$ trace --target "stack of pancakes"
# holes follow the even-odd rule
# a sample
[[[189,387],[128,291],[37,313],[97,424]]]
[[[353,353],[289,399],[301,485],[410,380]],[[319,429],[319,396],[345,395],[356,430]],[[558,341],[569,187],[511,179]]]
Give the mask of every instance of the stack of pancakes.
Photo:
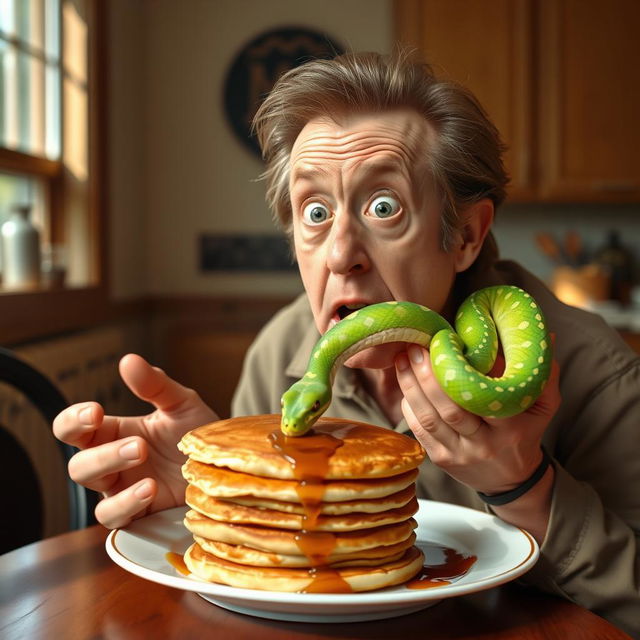
[[[323,418],[315,424],[312,432],[302,437],[286,437],[280,431],[278,415],[236,418],[209,424],[187,433],[177,447],[189,457],[182,470],[188,485],[185,499],[190,508],[183,521],[196,540],[185,553],[184,561],[193,574],[205,580],[246,588],[298,592],[334,592],[369,591],[408,581],[423,567],[423,553],[414,545],[416,522],[412,516],[416,513],[415,480],[425,452],[415,440],[391,430],[355,422]]]

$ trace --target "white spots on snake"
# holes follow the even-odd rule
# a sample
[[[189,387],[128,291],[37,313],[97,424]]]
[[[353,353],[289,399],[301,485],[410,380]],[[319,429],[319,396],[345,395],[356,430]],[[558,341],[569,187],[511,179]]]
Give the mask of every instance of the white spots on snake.
[[[321,343],[320,348],[324,350],[325,349],[329,346],[328,340],[323,340]]]
[[[528,376],[527,381],[530,382],[533,380],[533,376]]]
[[[445,381],[449,382],[450,381],[454,380],[456,377],[456,371],[452,369],[450,369],[446,371],[445,377]]]
[[[517,369],[522,369],[524,366],[525,365],[521,362],[519,362],[512,365]]]
[[[539,370],[538,368],[534,368],[533,370],[533,374],[537,376],[539,374]]]
[[[489,386],[484,382],[480,382],[479,385],[481,389],[485,389]]]
[[[392,301],[387,301],[386,305],[390,305],[394,306],[398,304],[398,301],[394,301],[396,300]]]
[[[440,339],[437,339],[433,341],[431,345],[432,348],[437,348],[440,344]]]
[[[374,318],[370,317],[366,317],[363,323],[366,327],[370,328],[374,323],[375,322]]]
[[[317,374],[313,373],[315,372],[307,371],[304,377],[310,378],[313,379],[317,377]]]
[[[459,353],[458,354],[456,357],[457,360],[462,361],[466,361],[465,357]]]
[[[538,359],[538,363],[541,364],[544,362],[544,358],[543,356],[539,356]]]
[[[470,332],[473,331],[473,327],[472,326],[468,326],[464,331],[465,334]]]
[[[437,366],[440,365],[441,362],[447,358],[448,357],[444,354],[440,354],[436,357],[435,361],[435,365]]]
[[[540,314],[536,314],[535,317],[536,320],[540,321],[542,320],[542,316]]]
[[[344,319],[348,319],[353,320],[359,315],[359,310],[356,310],[352,312]]]
[[[540,329],[544,329],[545,327],[543,322],[539,322],[541,323],[538,323],[538,328]]]
[[[320,354],[320,351],[317,349],[316,349],[313,354],[313,358],[315,359],[319,358]]]
[[[396,306],[394,309],[394,313],[398,316],[404,316],[409,312],[404,307],[400,306]]]
[[[531,341],[527,340],[523,342],[522,342],[520,346],[524,348],[528,348],[531,347],[532,343]]]
[[[516,308],[520,305],[520,301],[513,302],[510,308],[512,310]]]
[[[520,407],[524,409],[526,409],[530,404],[532,399],[531,396],[525,396],[520,403]]]
[[[502,387],[498,386],[497,385],[494,389],[495,391],[500,393],[504,392],[504,389]]]
[[[532,301],[530,304],[530,307],[533,308],[537,308],[537,307],[536,303]]]
[[[529,326],[529,322],[527,321],[524,321],[520,322],[517,328],[521,330],[527,329]]]
[[[546,350],[548,345],[547,344],[546,340],[543,339],[540,343],[540,345],[541,349]]]
[[[463,400],[468,401],[472,400],[473,399],[473,395],[471,392],[467,391],[463,391],[461,395]]]
[[[488,408],[492,411],[496,412],[500,410],[503,406],[501,402],[495,400],[488,405]]]
[[[509,299],[512,295],[512,293],[510,290],[505,296],[505,300]],[[500,291],[502,291],[501,289]]]
[[[469,365],[468,364],[464,366],[465,371],[470,372],[474,371],[473,370],[473,368]]]
[[[521,382],[518,386],[521,388],[522,388],[526,387],[526,383],[525,382]]]
[[[508,387],[508,391],[510,392],[514,392],[515,391],[515,387],[511,386],[512,387]]]

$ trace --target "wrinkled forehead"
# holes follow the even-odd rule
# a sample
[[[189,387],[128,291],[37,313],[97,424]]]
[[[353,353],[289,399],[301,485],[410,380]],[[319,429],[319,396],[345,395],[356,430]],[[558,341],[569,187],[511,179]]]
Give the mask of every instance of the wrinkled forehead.
[[[321,171],[337,168],[345,169],[384,164],[391,168],[395,167],[404,173],[411,173],[415,170],[424,170],[435,138],[432,129],[424,118],[413,110],[403,109],[378,113],[352,113],[333,118],[321,117],[308,122],[297,137],[292,149],[290,161],[290,178],[292,183],[311,170]]]

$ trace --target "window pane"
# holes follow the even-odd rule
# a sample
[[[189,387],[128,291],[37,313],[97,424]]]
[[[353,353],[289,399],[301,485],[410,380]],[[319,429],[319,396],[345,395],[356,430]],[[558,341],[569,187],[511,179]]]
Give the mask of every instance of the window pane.
[[[3,42],[3,46],[0,50],[0,54],[2,58],[1,71],[2,76],[1,80],[2,92],[2,119],[1,130],[2,138],[0,142],[3,146],[10,148],[17,148],[19,141],[19,135],[18,72],[17,51],[15,47]]]
[[[4,32],[7,35],[14,36],[16,35],[15,20],[15,5],[17,0],[0,0],[0,31]]]
[[[50,62],[59,62],[60,54],[60,0],[45,0],[45,53]]]
[[[45,89],[44,66],[41,60],[19,51],[17,55],[18,69],[18,140],[17,149],[26,153],[40,156],[44,155],[44,93]]]
[[[0,146],[37,156],[56,160],[60,158],[61,119],[60,40],[60,0],[0,0],[1,16],[4,26],[14,31],[21,39],[19,43],[9,42],[0,36]],[[45,58],[44,53],[35,46],[45,46],[50,58]],[[47,42],[43,42],[46,32]]]
[[[45,154],[47,158],[54,160],[60,159],[61,153],[61,89],[60,70],[58,66],[54,65],[47,65],[45,72],[46,73],[45,86],[45,130],[46,134],[45,147]]]

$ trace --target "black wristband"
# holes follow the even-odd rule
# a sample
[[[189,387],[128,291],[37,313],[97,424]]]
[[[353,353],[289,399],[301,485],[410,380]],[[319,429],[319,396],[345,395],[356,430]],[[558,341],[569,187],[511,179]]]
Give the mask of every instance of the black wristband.
[[[542,452],[543,456],[542,461],[530,477],[520,485],[512,490],[501,493],[490,495],[481,492],[477,492],[480,498],[486,503],[490,505],[499,506],[504,505],[516,500],[527,492],[537,484],[543,476],[549,466],[551,461],[546,451],[542,447]]]

